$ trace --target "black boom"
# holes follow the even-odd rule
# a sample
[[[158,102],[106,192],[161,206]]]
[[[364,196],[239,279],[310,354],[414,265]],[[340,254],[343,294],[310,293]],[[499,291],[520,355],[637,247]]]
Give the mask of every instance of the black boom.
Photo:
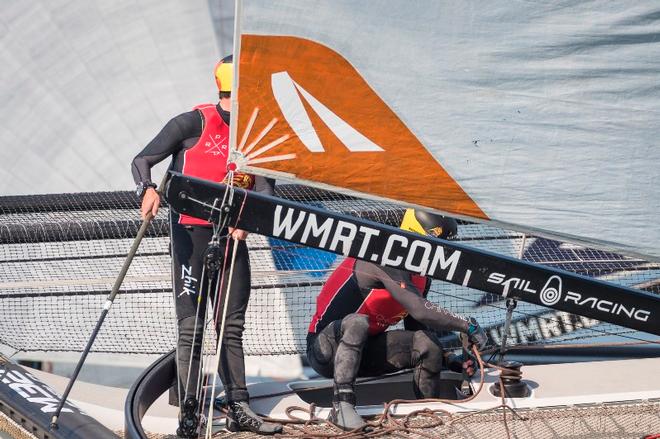
[[[452,242],[411,233],[386,225],[240,189],[234,189],[234,198],[228,207],[229,223],[245,230],[412,272],[482,291],[501,295],[654,334],[660,335],[660,326],[657,321],[660,310],[660,297],[651,294],[557,269],[519,260]],[[165,194],[171,208],[178,212],[204,219],[218,220],[220,209],[212,207],[222,199],[227,186],[173,173]]]

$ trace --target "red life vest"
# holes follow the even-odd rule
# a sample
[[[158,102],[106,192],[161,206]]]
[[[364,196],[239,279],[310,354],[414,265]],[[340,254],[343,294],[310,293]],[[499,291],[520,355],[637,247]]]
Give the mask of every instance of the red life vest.
[[[220,116],[214,104],[202,104],[194,108],[201,112],[204,120],[204,128],[196,144],[184,152],[184,158],[182,174],[216,182],[223,182],[227,173],[227,161],[229,153],[229,127]],[[179,223],[187,225],[211,225],[206,221],[182,214],[179,218]]]
[[[375,335],[385,331],[388,327],[396,324],[408,315],[406,309],[397,302],[386,289],[372,289],[369,294],[355,313],[367,315],[369,318],[369,335]],[[418,275],[411,275],[412,284],[420,291],[424,291],[426,283],[426,278]]]
[[[386,289],[371,289],[364,299],[360,299],[361,294],[356,282],[352,281],[355,275],[354,271],[355,259],[347,256],[328,278],[317,298],[317,308],[309,327],[309,332],[315,333],[318,329],[317,324],[325,317],[342,318],[351,313],[357,313],[367,315],[369,319],[369,335],[375,335],[385,331],[389,326],[394,325],[404,318],[409,313],[391,295]],[[426,286],[426,278],[418,275],[411,275],[412,284],[421,292],[425,292]]]
[[[375,335],[385,331],[388,327],[396,324],[408,315],[408,311],[396,301],[386,289],[372,289],[369,295],[357,311],[358,314],[364,314],[369,316],[369,335]],[[418,275],[412,275],[411,277],[413,284],[421,291],[425,290],[426,278]]]

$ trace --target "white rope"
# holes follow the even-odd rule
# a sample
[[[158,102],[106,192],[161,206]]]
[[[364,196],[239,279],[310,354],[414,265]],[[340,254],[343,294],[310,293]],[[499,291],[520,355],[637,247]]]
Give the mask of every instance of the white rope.
[[[176,337],[177,347],[176,351],[177,377],[177,389],[179,404],[179,420],[182,419],[181,415],[185,396],[188,395],[193,360],[196,347],[197,332],[197,326],[202,299],[202,291],[206,290],[206,305],[208,303],[213,282],[206,279],[206,250],[202,258],[202,268],[201,279],[202,283],[206,282],[205,286],[200,285],[198,295],[190,354],[188,361],[188,368],[185,386],[181,386],[181,380],[178,372],[179,356],[179,330],[176,331]],[[200,398],[202,393],[202,374],[206,361],[203,360],[204,353],[203,353],[206,336],[206,332],[203,328],[200,348],[200,357],[198,366],[197,381],[197,387],[195,395],[199,405],[200,415],[203,411],[203,403]],[[212,240],[209,244],[218,242],[217,236],[224,227],[223,216],[222,210],[217,224],[209,220],[213,228]],[[228,199],[233,199],[233,189],[231,186],[232,178],[230,178],[230,183],[227,190],[223,195],[221,206],[225,205]],[[219,279],[222,273],[219,269],[216,288],[216,297],[218,297]],[[211,211],[217,210],[218,199],[215,199]],[[204,328],[207,328],[206,315],[204,317]],[[228,175],[233,178],[233,172],[229,172]],[[176,301],[176,291],[173,291],[174,295],[174,300]],[[171,283],[174,285],[174,278]],[[170,227],[172,226],[170,217]],[[179,391],[183,387],[183,392]],[[174,269],[172,274],[174,277]]]
[[[215,296],[208,295],[207,300],[207,304],[210,303],[211,298],[215,297],[214,305],[210,312],[210,317],[205,322],[202,343],[202,353],[208,336],[210,335],[211,329],[209,329],[211,323],[216,322],[216,306],[219,311],[220,290],[222,286],[222,282],[221,278],[224,274],[226,269],[226,259],[228,251],[229,240],[227,240],[225,255],[223,255],[223,262],[224,262],[222,270],[218,270],[216,281]],[[200,424],[203,420],[204,412],[203,401],[205,401],[208,382],[208,375],[204,374],[202,379],[202,374],[212,359],[212,355],[206,355],[203,359],[198,372],[198,383],[200,384],[196,395],[197,399],[200,403],[198,409],[200,417]],[[214,366],[214,371],[217,370],[217,366]],[[207,315],[208,313],[208,306],[207,308]]]

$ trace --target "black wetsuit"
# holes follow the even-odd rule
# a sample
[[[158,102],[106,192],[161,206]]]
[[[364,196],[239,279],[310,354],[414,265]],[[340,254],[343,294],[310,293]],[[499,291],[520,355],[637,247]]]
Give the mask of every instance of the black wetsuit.
[[[467,320],[440,307],[425,299],[431,280],[407,272],[377,265],[347,257],[328,279],[317,299],[317,310],[310,324],[307,340],[307,356],[312,367],[321,375],[334,378],[336,388],[352,387],[357,376],[376,376],[414,367],[414,391],[419,398],[439,396],[438,375],[442,367],[443,351],[434,331],[443,330],[466,332],[469,324]],[[388,327],[403,319],[405,329],[386,331]]]
[[[204,253],[212,236],[212,228],[208,225],[191,225],[181,224],[180,217],[176,212],[170,211],[173,290],[178,325],[177,332],[177,358],[179,385],[178,392],[180,401],[196,395],[201,342],[208,288],[213,301],[217,302],[215,295],[217,279],[209,279],[207,270],[202,277]],[[245,379],[242,339],[245,315],[250,293],[250,267],[246,242],[239,240],[230,291],[219,370],[219,374],[225,387],[227,399],[231,401],[248,401],[248,395]],[[201,111],[195,110],[178,115],[169,121],[161,131],[133,160],[132,171],[135,182],[151,183],[151,167],[169,157],[173,158],[170,169],[185,173],[185,152],[196,146],[204,128],[204,118]],[[274,181],[256,176],[254,189],[264,193],[273,194]],[[228,259],[231,260],[231,244],[226,248],[227,239],[221,241],[222,255],[227,250]],[[216,108],[225,124],[229,122],[228,112],[221,111],[219,104]],[[228,284],[229,267],[225,266],[224,290]],[[220,311],[220,317],[224,303],[219,303]],[[228,231],[222,230],[221,235],[226,236]],[[215,324],[220,324],[219,317]]]

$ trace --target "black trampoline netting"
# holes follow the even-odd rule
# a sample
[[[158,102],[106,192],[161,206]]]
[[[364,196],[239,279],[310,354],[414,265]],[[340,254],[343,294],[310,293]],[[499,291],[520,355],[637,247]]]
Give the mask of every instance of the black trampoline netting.
[[[137,198],[129,192],[0,197],[0,344],[24,351],[82,351],[140,224]],[[267,355],[303,352],[307,327],[314,311],[315,299],[326,277],[341,260],[341,256],[253,234],[248,238],[252,271],[252,292],[246,320],[245,351],[247,355]],[[174,315],[171,286],[167,211],[164,207],[151,225],[93,348],[97,352],[138,353],[164,353],[174,346]],[[474,247],[557,267],[660,294],[660,265],[582,247],[477,224],[461,223],[457,239]],[[519,303],[513,315],[510,339],[515,344],[552,343],[585,339],[631,341],[645,336],[634,331],[527,303]],[[429,299],[460,314],[474,316],[487,328],[494,344],[500,342],[506,306],[501,297],[450,284],[434,281]],[[401,207],[378,201],[364,200],[296,185],[279,185],[276,193],[282,197],[396,226],[404,213]]]

